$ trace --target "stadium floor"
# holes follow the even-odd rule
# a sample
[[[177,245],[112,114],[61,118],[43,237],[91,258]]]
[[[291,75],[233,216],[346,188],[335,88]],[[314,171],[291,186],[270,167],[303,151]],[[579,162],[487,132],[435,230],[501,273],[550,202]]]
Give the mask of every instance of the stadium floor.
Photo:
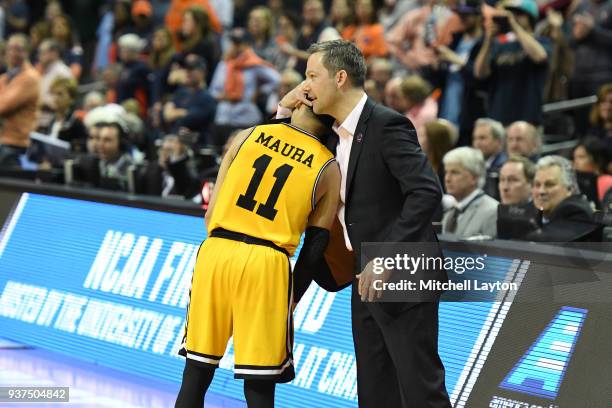
[[[107,408],[134,408],[138,407],[155,408],[164,408],[173,407],[179,385],[165,382],[154,382],[91,363],[85,362],[59,354],[39,349],[32,348],[6,340],[0,339],[0,386],[70,386],[70,403],[0,403],[0,407],[40,408],[44,407]],[[213,394],[209,394],[206,400],[206,408],[243,408],[247,405],[243,402]]]

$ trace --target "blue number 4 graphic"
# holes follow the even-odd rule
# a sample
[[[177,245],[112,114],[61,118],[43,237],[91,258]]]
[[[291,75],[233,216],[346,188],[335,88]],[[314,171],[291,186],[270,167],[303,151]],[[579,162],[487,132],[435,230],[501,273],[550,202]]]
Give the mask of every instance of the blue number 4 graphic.
[[[519,392],[538,397],[550,399],[555,399],[561,384],[588,311],[584,309],[563,306],[555,317],[548,325],[535,342],[501,383],[500,388]]]

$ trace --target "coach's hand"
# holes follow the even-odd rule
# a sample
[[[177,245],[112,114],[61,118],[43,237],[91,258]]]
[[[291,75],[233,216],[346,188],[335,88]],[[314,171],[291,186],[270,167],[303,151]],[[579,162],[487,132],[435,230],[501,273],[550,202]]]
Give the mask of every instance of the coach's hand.
[[[312,106],[312,102],[307,98],[304,88],[306,81],[305,79],[297,86],[283,97],[279,103],[283,108],[287,108],[292,110],[296,108],[301,104],[305,104],[308,106]]]
[[[376,290],[374,287],[374,281],[381,280],[383,283],[388,281],[391,271],[387,270],[379,274],[373,272],[373,260],[366,265],[366,266],[362,272],[355,277],[358,279],[358,292],[361,297],[361,300],[371,302],[382,297],[383,290]]]

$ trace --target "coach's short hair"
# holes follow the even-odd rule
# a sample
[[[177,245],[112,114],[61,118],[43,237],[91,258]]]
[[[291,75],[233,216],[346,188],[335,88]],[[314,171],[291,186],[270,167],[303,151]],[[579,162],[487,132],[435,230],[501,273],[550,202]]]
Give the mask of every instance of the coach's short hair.
[[[561,156],[555,155],[548,155],[550,156],[545,156],[539,159],[536,165],[536,172],[542,169],[557,166],[561,171],[561,182],[568,190],[574,194],[579,194],[580,190],[577,181],[576,174],[571,162],[567,159]]]
[[[503,143],[505,139],[506,133],[505,129],[502,123],[493,119],[489,118],[480,118],[475,121],[474,128],[482,126],[489,126],[492,135],[495,139],[500,141]]]
[[[360,50],[351,42],[344,40],[334,40],[311,44],[307,52],[312,55],[319,52],[323,53],[323,57],[322,61],[325,68],[329,71],[331,75],[335,75],[338,71],[342,70],[346,71],[351,84],[356,87],[363,87],[366,77],[367,69],[365,59]]]
[[[444,156],[443,161],[444,165],[451,163],[455,163],[459,164],[478,179],[478,188],[484,187],[486,170],[485,167],[484,157],[481,151],[471,147],[463,146],[451,150]]]

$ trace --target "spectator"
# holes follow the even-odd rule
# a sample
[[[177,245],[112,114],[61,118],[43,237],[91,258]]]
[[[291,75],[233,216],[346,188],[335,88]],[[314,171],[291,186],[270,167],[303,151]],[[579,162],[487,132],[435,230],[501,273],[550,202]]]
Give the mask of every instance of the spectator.
[[[354,16],[353,10],[354,8],[353,0],[332,0],[330,11],[330,22],[333,27],[340,33],[342,33],[344,29],[353,24]]]
[[[385,39],[383,26],[377,20],[377,12],[374,6],[373,0],[356,0],[355,5],[355,22],[345,28],[341,33],[342,37],[346,40],[354,42],[356,46],[360,49],[366,60],[372,57],[385,57],[388,53],[388,47]]]
[[[384,1],[379,11],[379,20],[383,26],[385,32],[391,31],[395,25],[399,22],[402,17],[412,10],[419,6],[419,2],[416,0],[384,0]]]
[[[481,189],[484,183],[485,170],[483,156],[479,150],[469,147],[459,147],[448,152],[443,159],[445,170],[445,184],[446,190],[456,201],[455,205],[446,211],[442,219],[443,233],[451,233],[463,238],[482,235],[494,238],[497,233],[496,229],[497,211],[498,202],[484,193]]]
[[[220,47],[218,39],[212,30],[209,14],[203,9],[199,7],[193,7],[187,9],[183,15],[181,30],[180,41],[177,47],[180,53],[175,56],[173,60],[175,62],[183,59],[190,54],[196,54],[203,57],[209,70],[209,73],[206,79],[208,85],[212,78],[212,73],[216,67],[221,55]]]
[[[535,162],[539,159],[539,152],[541,141],[540,135],[537,129],[531,124],[524,121],[517,121],[508,126],[507,131],[507,145],[506,152],[507,156],[514,155],[521,155]]]
[[[268,7],[262,6],[257,6],[251,10],[248,17],[247,26],[248,33],[250,37],[250,45],[259,57],[271,63],[275,63],[277,51],[274,34],[274,25],[272,13]]]
[[[546,83],[544,90],[544,101],[547,102],[566,100],[568,96],[568,86],[572,74],[574,62],[573,59],[573,52],[570,47],[568,39],[563,30],[564,19],[561,11],[557,11],[552,7],[540,11],[546,13],[546,19],[542,20],[536,27],[536,35],[545,37],[549,39],[552,45],[549,67]]]
[[[144,180],[141,180],[140,193],[160,196],[164,197],[177,196],[181,196],[187,199],[192,199],[199,195],[200,182],[195,170],[195,164],[193,158],[193,153],[189,147],[182,138],[176,135],[170,134],[163,138],[161,146],[158,151],[158,160],[149,164],[144,171]]]
[[[405,115],[408,109],[408,104],[405,97],[403,96],[401,87],[402,83],[402,77],[394,77],[386,83],[384,90],[384,104],[388,107],[394,110]]]
[[[444,119],[437,119],[422,126],[423,132],[417,133],[418,139],[422,149],[426,154],[434,170],[438,176],[442,185],[444,185],[444,171],[443,158],[455,145],[457,141],[457,130],[450,122]]]
[[[158,110],[161,109],[161,104],[166,88],[164,83],[169,73],[170,64],[175,52],[172,42],[172,38],[169,30],[165,28],[159,28],[154,32],[151,46],[151,50],[148,62],[149,68],[152,72],[152,99],[155,103],[160,105]]]
[[[608,83],[599,88],[597,95],[597,101],[592,107],[590,115],[590,121],[591,127],[588,132],[588,134],[599,138],[605,141],[608,146],[608,151],[612,154],[612,83]]]
[[[61,58],[70,68],[74,77],[78,80],[81,76],[83,67],[83,50],[80,44],[76,33],[72,31],[71,26],[72,26],[67,16],[63,15],[55,16],[51,23],[51,37],[59,44],[61,51]]]
[[[492,119],[486,118],[481,118],[476,121],[474,128],[472,139],[472,146],[481,151],[485,160],[486,176],[484,191],[495,199],[499,199],[498,181],[499,179],[499,169],[508,158],[504,150],[505,129],[501,123]]]
[[[222,145],[226,137],[225,133],[239,127],[249,127],[261,122],[263,118],[262,111],[254,101],[257,94],[267,98],[272,92],[276,90],[281,76],[272,68],[270,64],[258,57],[246,41],[246,33],[244,29],[238,28],[229,33],[231,43],[224,60],[219,63],[213,77],[210,89],[212,95],[219,101],[214,124],[225,127],[221,140],[217,140],[216,144]]]
[[[405,114],[414,125],[417,132],[421,132],[425,124],[436,119],[438,111],[438,107],[437,103],[431,96],[432,89],[430,84],[418,75],[411,75],[402,80],[401,85],[401,92],[406,104],[406,109]]]
[[[38,50],[38,58],[42,69],[41,84],[41,93],[40,102],[42,106],[51,107],[52,103],[51,89],[51,85],[57,78],[73,78],[72,70],[61,60],[61,47],[54,39],[47,39],[42,42]]]
[[[3,9],[5,13],[5,23],[3,36],[6,38],[10,37],[13,33],[26,33],[28,24],[30,19],[30,8],[25,0],[6,0],[3,5]]]
[[[412,72],[419,73],[423,68],[433,66],[437,60],[433,46],[446,45],[450,40],[450,34],[460,29],[461,22],[458,17],[454,16],[447,7],[440,4],[435,0],[418,0],[419,6],[406,13],[396,25],[388,32],[386,37],[390,52],[405,67]]]
[[[128,152],[129,147],[125,130],[117,123],[112,123],[102,127],[99,133],[99,140],[97,146],[100,160],[99,164],[101,180],[101,187],[109,189],[127,191],[128,187],[128,169],[132,165],[133,161],[131,156]]]
[[[384,93],[385,85],[390,81],[393,76],[393,68],[391,62],[386,58],[372,58],[369,62],[369,66],[367,70],[369,78],[374,81],[378,90],[382,93]]]
[[[296,70],[304,76],[306,68],[306,62],[309,56],[307,51],[311,44],[330,40],[339,39],[340,35],[336,29],[331,26],[325,18],[325,12],[322,0],[307,0],[303,3],[302,16],[302,27],[294,49],[287,49],[289,55],[296,57],[297,61]]]
[[[54,80],[50,87],[50,93],[52,97],[52,105],[54,116],[53,120],[49,127],[48,132],[49,136],[69,142],[73,152],[81,153],[86,151],[87,131],[82,121],[75,114],[74,105],[77,95],[77,82],[72,78],[67,78],[61,77]]]
[[[38,61],[38,57],[37,53],[40,45],[43,41],[51,36],[51,25],[49,21],[39,21],[31,27],[29,31],[30,39],[30,44],[32,52],[31,55],[31,61],[34,63]]]
[[[278,92],[271,94],[268,100],[267,105],[267,112],[271,115],[275,113],[278,107],[278,104],[283,97],[290,91],[297,86],[302,82],[304,78],[296,71],[292,69],[285,69],[281,74]]]
[[[207,130],[214,120],[217,102],[206,89],[205,76],[206,78],[206,68],[205,61],[200,57],[196,55],[189,55],[185,62],[185,68],[187,71],[187,81],[185,85],[177,90],[170,101],[165,104],[163,112],[165,122],[170,125],[171,133],[178,134],[181,128],[185,128],[192,132],[196,132],[199,134],[198,141],[201,146],[207,144]]]
[[[527,203],[532,200],[532,188],[535,171],[535,164],[528,159],[522,156],[510,156],[500,168],[499,187],[501,199],[501,204],[506,205],[514,205]]]
[[[151,4],[148,0],[136,0],[132,2],[131,14],[134,27],[132,31],[145,41],[145,49],[148,51],[151,45],[153,30],[153,21],[152,17],[153,11]]]
[[[116,85],[117,102],[120,103],[128,99],[134,98],[138,101],[140,116],[145,117],[150,100],[151,81],[150,74],[150,70],[145,62],[141,61],[140,54],[144,46],[144,41],[135,34],[126,34],[119,38],[119,46],[120,56],[122,63],[122,68],[118,83]]]
[[[599,209],[605,194],[612,185],[612,175],[605,174],[610,161],[604,142],[591,136],[581,140],[574,148],[572,153],[573,167],[577,174],[577,178],[580,189],[593,204],[594,202]]]
[[[296,56],[294,56],[298,35],[301,23],[297,15],[287,11],[280,15],[278,25],[278,34],[276,38],[276,44],[278,48],[274,63],[277,70],[281,72],[286,69],[294,69],[296,66],[298,61]]]
[[[439,61],[434,76],[437,80],[436,86],[442,89],[439,116],[450,121],[459,128],[460,136],[459,145],[470,144],[470,138],[473,132],[473,125],[476,119],[485,115],[484,85],[474,77],[474,62],[482,44],[482,21],[481,10],[482,4],[480,0],[462,0],[455,6],[454,11],[460,18],[462,25],[462,30],[454,33],[449,46],[439,45],[434,48]]]
[[[537,124],[541,123],[543,94],[548,68],[548,61],[550,54],[550,44],[547,38],[534,36],[533,31],[534,23],[539,16],[535,0],[503,0],[502,7],[496,9],[494,18],[485,20],[485,34],[483,44],[476,58],[474,69],[475,77],[481,79],[489,78],[489,100],[488,116],[507,125],[515,121],[522,120]]]
[[[570,46],[575,50],[575,59],[574,70],[570,86],[570,97],[575,98],[593,95],[599,87],[607,83],[612,83],[612,41],[612,5],[611,1],[589,0],[576,1],[576,6],[569,17],[571,24]],[[583,110],[577,113],[576,121],[577,133],[582,134],[587,126],[586,120],[587,111]]]
[[[534,204],[542,213],[542,228],[527,235],[525,239],[534,241],[567,242],[581,239],[593,231],[592,221],[593,211],[589,203],[580,193],[576,179],[576,175],[569,160],[559,156],[552,155],[541,158],[536,165],[536,173],[534,178],[533,197]]]
[[[179,49],[179,41],[182,32],[183,18],[186,11],[195,7],[200,8],[208,15],[211,29],[220,34],[222,27],[216,13],[207,0],[172,0],[165,17],[165,25],[175,37],[175,47]]]
[[[6,50],[6,60],[8,68],[8,72],[0,76],[0,118],[3,126],[0,132],[0,167],[14,167],[20,165],[20,157],[26,150],[30,143],[29,133],[34,129],[36,123],[37,109],[40,92],[40,75],[32,66],[28,60],[29,50],[28,38],[22,34],[15,34],[8,39]]]

